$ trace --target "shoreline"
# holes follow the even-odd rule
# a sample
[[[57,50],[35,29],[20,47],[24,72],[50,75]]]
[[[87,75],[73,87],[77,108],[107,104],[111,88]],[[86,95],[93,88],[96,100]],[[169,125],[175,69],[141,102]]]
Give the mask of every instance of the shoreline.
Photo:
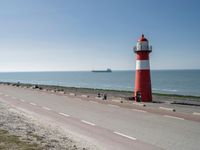
[[[51,85],[37,84],[29,83],[5,82],[0,82],[0,84],[8,85],[19,86],[25,87],[29,88],[34,86],[38,86],[38,88],[48,89],[50,90],[63,91],[67,90],[70,91],[70,90],[79,92],[83,92],[89,93],[87,92],[94,93],[98,92],[107,93],[120,93],[126,95],[130,97],[132,97],[133,93],[133,91],[124,90],[106,89],[93,88],[77,87],[71,87],[55,85]],[[185,98],[200,99],[200,96],[194,95],[188,95],[174,94],[166,93],[152,92],[152,95],[155,96],[172,97]]]
[[[64,95],[66,95],[64,94],[91,98],[95,99],[98,98],[98,94],[100,94],[100,99],[104,97],[103,96],[105,93],[107,96],[107,101],[113,101],[118,100],[118,101],[131,103],[134,102],[133,99],[133,92],[129,91],[117,90],[101,89],[87,88],[73,87],[69,87],[53,85],[34,84],[26,83],[4,82],[0,82],[0,85],[14,86],[17,87],[35,89],[37,90],[51,92]],[[153,93],[152,95],[153,99],[152,102],[148,102],[151,103],[168,103],[180,105],[196,106],[200,106],[200,96],[182,95],[173,94]]]

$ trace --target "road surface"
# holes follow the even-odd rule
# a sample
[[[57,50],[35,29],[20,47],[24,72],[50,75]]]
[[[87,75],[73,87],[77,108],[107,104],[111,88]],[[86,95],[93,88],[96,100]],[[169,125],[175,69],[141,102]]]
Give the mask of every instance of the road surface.
[[[183,117],[178,117],[166,114],[149,113],[148,111],[133,109],[123,108],[116,105],[106,104],[101,104],[94,101],[87,101],[82,98],[74,96],[58,95],[51,93],[29,89],[19,88],[10,86],[0,85],[0,100],[8,103],[16,107],[21,108],[36,113],[42,117],[50,119],[77,135],[96,145],[101,149],[108,150],[158,150],[162,149],[175,150],[195,150],[199,149],[200,133],[200,122],[188,120]]]

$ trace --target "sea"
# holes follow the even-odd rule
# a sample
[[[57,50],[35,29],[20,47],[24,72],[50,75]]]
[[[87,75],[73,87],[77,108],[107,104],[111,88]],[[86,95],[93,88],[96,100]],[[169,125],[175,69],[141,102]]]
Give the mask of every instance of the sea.
[[[25,83],[38,84],[53,85],[71,87],[96,88],[97,89],[123,90],[126,91],[133,91],[134,89],[135,71],[113,71],[110,73],[96,73],[89,71],[68,71],[64,72],[14,72],[0,73],[0,82],[16,82]],[[200,70],[152,70],[151,73],[152,89],[154,93],[175,94],[183,95],[200,96]]]

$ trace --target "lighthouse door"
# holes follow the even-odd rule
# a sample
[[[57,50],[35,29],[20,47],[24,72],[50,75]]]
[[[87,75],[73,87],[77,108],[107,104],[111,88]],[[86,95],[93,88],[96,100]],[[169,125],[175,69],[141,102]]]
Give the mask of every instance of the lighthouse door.
[[[142,100],[141,96],[141,92],[139,91],[137,91],[136,94],[136,102],[141,102]]]

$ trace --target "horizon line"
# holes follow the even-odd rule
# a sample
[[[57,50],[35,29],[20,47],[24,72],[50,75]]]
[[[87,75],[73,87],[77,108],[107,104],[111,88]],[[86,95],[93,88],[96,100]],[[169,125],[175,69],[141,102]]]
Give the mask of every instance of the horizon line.
[[[36,70],[30,71],[20,70],[22,71],[18,70],[20,71],[0,71],[0,73],[21,73],[28,72],[26,73],[31,72],[90,72],[93,70],[47,70],[41,71],[43,70]],[[187,70],[200,70],[200,69],[151,69],[151,71],[174,71],[178,70],[182,71]],[[114,70],[111,71],[135,71],[137,70],[129,69],[118,69]]]

